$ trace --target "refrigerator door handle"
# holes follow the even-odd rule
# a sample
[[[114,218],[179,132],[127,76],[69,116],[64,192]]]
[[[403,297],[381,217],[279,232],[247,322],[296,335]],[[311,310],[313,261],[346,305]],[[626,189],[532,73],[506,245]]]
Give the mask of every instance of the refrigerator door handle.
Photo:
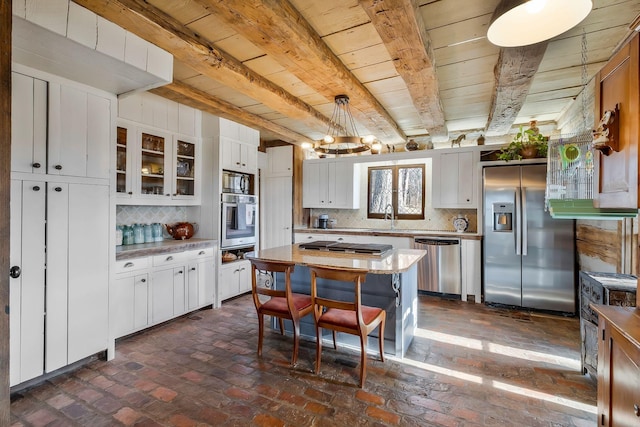
[[[521,251],[522,245],[522,217],[521,213],[522,213],[520,188],[518,186],[515,190],[515,208],[516,224],[514,232],[515,236],[516,255],[522,255]]]
[[[528,244],[527,240],[528,234],[527,218],[526,191],[527,191],[526,187],[521,187],[521,202],[522,208],[521,215],[522,219],[521,224],[521,233],[519,233],[522,237],[522,255],[525,256],[527,255],[527,250]]]

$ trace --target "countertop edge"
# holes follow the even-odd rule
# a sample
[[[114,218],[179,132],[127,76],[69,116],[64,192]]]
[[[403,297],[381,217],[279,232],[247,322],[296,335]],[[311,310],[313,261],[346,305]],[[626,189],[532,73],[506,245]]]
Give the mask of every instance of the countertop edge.
[[[405,229],[384,230],[378,229],[360,229],[340,228],[334,229],[304,228],[298,228],[293,230],[296,233],[325,234],[357,235],[380,236],[397,237],[412,238],[417,236],[426,237],[458,238],[466,240],[482,240],[482,235],[476,233],[472,233],[449,231],[437,231],[427,230]]]
[[[159,242],[123,246],[119,246],[116,250],[116,261],[169,253],[181,252],[191,250],[213,247],[217,245],[218,240],[214,239],[207,239],[193,238],[185,240],[166,240]]]
[[[590,304],[591,308],[622,334],[622,335],[636,346],[640,348],[640,308],[632,307],[610,306],[594,304]]]

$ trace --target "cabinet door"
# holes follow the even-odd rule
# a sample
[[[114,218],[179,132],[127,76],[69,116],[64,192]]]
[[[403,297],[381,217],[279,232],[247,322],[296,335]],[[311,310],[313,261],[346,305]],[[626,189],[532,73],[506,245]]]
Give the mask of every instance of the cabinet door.
[[[19,277],[10,279],[10,385],[13,386],[43,374],[44,354],[44,329],[45,297],[44,277],[45,273],[45,212],[46,188],[44,182],[11,180],[10,225],[10,265],[19,267],[22,271]]]
[[[148,274],[144,274],[136,275],[134,283],[134,329],[139,329],[149,325],[148,312],[148,304],[149,282]]]
[[[47,155],[46,151],[47,137],[47,82],[21,74],[12,72],[12,114],[15,119],[11,121],[11,158],[11,171],[44,174],[46,170]]]
[[[439,173],[437,178],[440,196],[439,205],[443,207],[452,207],[457,206],[459,197],[458,193],[459,187],[459,171],[458,154],[452,153],[443,153],[437,158],[434,157],[434,161],[439,161]],[[436,182],[434,179],[434,185]]]
[[[475,192],[476,180],[475,182],[476,170],[474,160],[474,156],[472,152],[463,152],[459,153],[442,153],[433,157],[432,164],[432,205],[436,208],[472,208],[476,206],[475,197]]]
[[[171,171],[173,166],[172,159],[172,138],[170,134],[148,129],[138,129],[137,134],[138,149],[137,151],[138,157],[136,163],[135,171],[137,180],[134,195],[146,199],[167,200],[171,195]]]
[[[215,279],[216,281],[215,261],[213,257],[198,261],[198,306],[201,307],[211,304],[215,301]]]
[[[119,278],[112,281],[109,291],[109,322],[110,336],[115,339],[123,336],[133,331],[134,327],[135,305],[134,307],[135,291],[135,276]]]
[[[286,245],[290,245],[292,241],[292,210],[293,212],[292,180],[292,176],[273,176],[264,178],[264,197],[262,198],[263,220],[260,225],[263,237],[261,248],[264,249]]]
[[[167,320],[173,317],[174,307],[174,268],[168,268],[163,270],[153,272],[152,276],[151,303],[151,323],[154,324]]]
[[[109,159],[111,119],[111,100],[89,93],[77,88],[49,82],[49,114],[48,155],[47,174],[57,175],[102,178],[109,178]]]
[[[235,262],[228,264],[220,266],[220,279],[218,283],[218,292],[220,301],[230,298],[239,294],[239,283],[238,278],[240,270],[239,271],[238,262]]]
[[[462,300],[466,301],[468,295],[474,295],[474,299],[476,303],[480,303],[482,298],[481,297],[481,242],[478,240],[471,240],[461,239],[461,254],[462,276]]]
[[[175,267],[173,273],[173,316],[177,316],[182,314],[186,312],[187,292],[186,286],[187,282],[186,275],[186,266]]]
[[[190,262],[187,268],[187,311],[195,310],[198,306],[199,301],[200,285],[200,265],[196,262]]]
[[[355,173],[358,169],[352,163],[338,162],[333,162],[328,164],[327,177],[328,182],[329,204],[329,208],[352,209],[358,209],[360,204],[359,201],[359,177]]]
[[[131,198],[133,194],[133,160],[136,147],[135,141],[136,137],[135,129],[120,123],[117,128],[116,143],[116,194],[121,198]]]
[[[242,261],[237,264],[241,264],[238,267],[238,295],[252,290],[251,289],[252,285],[250,277],[251,265],[249,261]]]
[[[67,364],[71,363],[106,349],[108,340],[108,319],[109,239],[110,232],[109,221],[109,187],[105,185],[69,184],[68,243],[68,359]]]
[[[293,146],[281,146],[279,147],[275,147],[267,148],[268,164],[268,176],[293,176]]]
[[[189,138],[182,137],[178,138],[174,138],[173,151],[174,155],[173,160],[172,176],[173,182],[172,198],[180,200],[191,200],[196,199],[199,194],[199,170],[200,166],[199,149],[200,147],[196,138]]]
[[[476,184],[475,183],[476,170],[472,152],[464,152],[458,154],[458,192],[457,190],[458,198],[458,205],[462,207],[473,207],[475,203],[474,192]]]
[[[69,209],[69,183],[48,182],[47,187],[47,225],[46,229],[47,251],[46,285],[46,350],[45,371],[50,372],[67,365],[68,347],[68,276],[69,272],[68,263],[68,258],[70,246]],[[93,231],[81,230],[80,238],[89,241],[86,236],[92,236]],[[81,285],[90,285],[94,278],[89,276],[88,282]],[[85,256],[94,256],[89,251]],[[108,207],[105,207],[105,213],[108,213]],[[109,295],[104,295],[105,302]],[[108,204],[108,194],[106,198]]]
[[[305,162],[303,166],[303,208],[320,208],[328,206],[328,176],[329,176],[327,163],[315,162]]]
[[[596,164],[596,179],[598,190],[594,197],[594,206],[604,208],[629,208],[634,209],[638,207],[638,146],[638,138],[640,134],[639,112],[640,108],[639,102],[639,37],[637,33],[633,39],[611,58],[599,73],[595,77],[596,86],[595,93],[595,118],[597,123],[606,110],[614,110],[617,104],[620,110],[620,115],[616,119],[619,123],[618,151],[606,156],[598,152]]]
[[[257,147],[253,145],[247,144],[240,144],[241,162],[241,170],[251,174],[255,174],[257,170]]]

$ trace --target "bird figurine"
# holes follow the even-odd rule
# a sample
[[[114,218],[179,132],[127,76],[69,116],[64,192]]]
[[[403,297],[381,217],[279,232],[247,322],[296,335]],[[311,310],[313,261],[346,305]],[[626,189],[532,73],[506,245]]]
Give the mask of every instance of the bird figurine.
[[[460,148],[461,144],[461,140],[463,140],[467,137],[466,136],[465,134],[460,134],[456,139],[452,141],[451,146],[452,148],[456,143]]]

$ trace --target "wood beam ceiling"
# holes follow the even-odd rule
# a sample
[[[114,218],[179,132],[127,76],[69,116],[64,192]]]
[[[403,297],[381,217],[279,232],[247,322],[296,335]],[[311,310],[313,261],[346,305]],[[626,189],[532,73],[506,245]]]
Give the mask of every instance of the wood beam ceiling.
[[[503,135],[507,133],[513,124],[525,101],[535,74],[542,60],[547,47],[547,41],[532,45],[515,48],[502,48],[494,71],[495,85],[486,130],[487,135]]]
[[[167,51],[175,57],[198,72],[242,93],[287,116],[301,121],[311,128],[324,132],[331,122],[329,118],[275,84],[256,73],[234,58],[217,48],[171,17],[143,0],[73,0],[78,4]],[[263,124],[247,122],[249,126],[264,127]],[[287,139],[292,135],[289,131],[289,136],[281,135]]]
[[[305,19],[288,1],[276,0],[258,0],[249,2],[245,0],[195,0],[204,8],[214,14],[252,43],[260,48],[303,82],[331,101],[339,94],[349,95],[353,116],[384,142],[398,142],[406,140],[406,136],[395,121],[377,100],[331,50]]]
[[[442,139],[448,139],[448,133],[443,108],[440,97],[432,44],[419,10],[419,6],[415,0],[360,0],[360,4],[367,13],[393,59],[396,70],[406,83],[415,106],[428,132],[433,138]]]
[[[298,144],[302,142],[308,142],[313,143],[313,141],[303,135],[297,133],[266,119],[248,112],[230,103],[226,102],[214,97],[203,91],[198,90],[190,86],[180,82],[175,82],[149,91],[166,98],[210,113],[217,116],[226,118],[245,125],[274,133],[279,135],[283,141],[294,144]]]

